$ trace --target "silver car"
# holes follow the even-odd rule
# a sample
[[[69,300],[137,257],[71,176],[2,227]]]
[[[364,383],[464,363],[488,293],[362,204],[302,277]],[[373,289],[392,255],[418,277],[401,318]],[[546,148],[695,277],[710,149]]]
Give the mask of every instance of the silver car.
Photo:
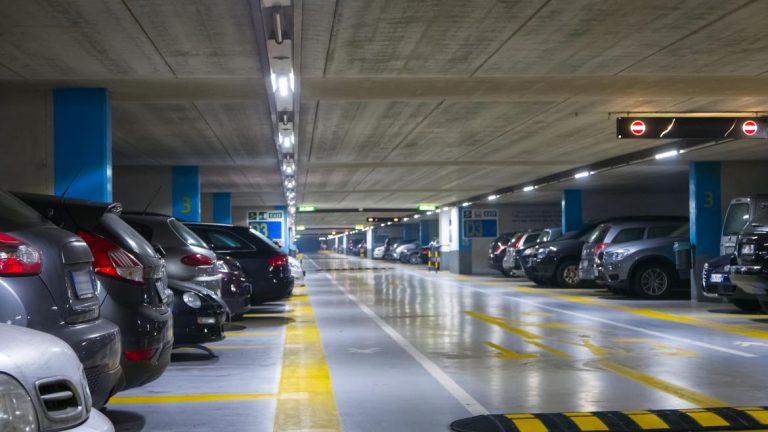
[[[542,231],[527,231],[508,244],[507,249],[502,262],[502,273],[507,277],[521,277],[525,275],[520,261],[520,256],[525,249],[538,243],[538,240],[542,233]]]
[[[649,238],[641,240],[611,245],[603,250],[603,258],[598,264],[598,275],[597,280],[605,284],[614,292],[627,292],[644,298],[655,299],[667,297],[676,288],[684,286],[681,282],[690,279],[689,270],[676,270],[673,246],[675,242],[689,240],[689,225],[687,224],[665,237]]]
[[[92,402],[88,384],[83,368],[74,351],[60,339],[38,331],[5,324],[0,324],[0,412],[0,431],[58,431],[81,432],[115,432],[111,422],[100,412],[92,408]]]
[[[216,265],[217,258],[214,252],[208,248],[204,241],[191,230],[174,218],[166,215],[146,214],[140,214],[125,212],[120,216],[154,246],[162,248],[166,264],[166,271],[169,279],[185,282],[189,282],[212,291],[220,297],[221,293],[221,276],[218,271]]]

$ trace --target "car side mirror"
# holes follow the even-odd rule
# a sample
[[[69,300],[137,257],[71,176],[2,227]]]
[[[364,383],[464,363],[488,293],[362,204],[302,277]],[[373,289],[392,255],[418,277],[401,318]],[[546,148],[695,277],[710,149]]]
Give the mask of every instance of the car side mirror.
[[[153,243],[152,246],[155,251],[161,258],[165,258],[167,254],[161,245],[156,243]]]

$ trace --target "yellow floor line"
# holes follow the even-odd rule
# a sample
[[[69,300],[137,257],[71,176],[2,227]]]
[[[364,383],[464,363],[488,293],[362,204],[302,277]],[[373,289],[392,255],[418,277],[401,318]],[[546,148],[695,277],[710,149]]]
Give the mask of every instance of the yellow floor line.
[[[465,314],[473,318],[486,323],[500,327],[521,337],[528,339],[541,339],[542,336],[511,325],[506,323],[504,319],[487,315],[473,311],[464,311]]]
[[[225,336],[230,337],[237,337],[258,336],[278,336],[282,334],[281,332],[270,332],[236,331],[232,331],[230,332],[224,332]]]
[[[754,329],[738,325],[706,321],[706,320],[684,315],[679,315],[647,309],[618,305],[607,304],[594,298],[571,295],[557,294],[540,289],[518,286],[511,288],[519,292],[530,293],[540,295],[545,295],[570,302],[593,305],[639,316],[695,326],[697,327],[759,339],[768,339],[768,330]]]
[[[114,405],[143,404],[178,403],[192,403],[213,402],[236,401],[246,401],[272,399],[276,398],[276,394],[250,393],[242,394],[198,394],[176,395],[160,395],[138,396],[115,396],[110,399],[109,404]]]
[[[274,430],[284,432],[315,431],[332,432],[341,430],[340,422],[330,375],[322,346],[320,333],[314,318],[314,312],[308,298],[297,297],[290,300],[293,307],[291,317],[296,320],[286,325],[282,367],[280,379]]]
[[[601,360],[597,362],[601,368],[617,374],[634,381],[674,396],[678,398],[700,407],[726,407],[731,405],[725,402],[709,396],[660,379],[619,364],[605,360]]]

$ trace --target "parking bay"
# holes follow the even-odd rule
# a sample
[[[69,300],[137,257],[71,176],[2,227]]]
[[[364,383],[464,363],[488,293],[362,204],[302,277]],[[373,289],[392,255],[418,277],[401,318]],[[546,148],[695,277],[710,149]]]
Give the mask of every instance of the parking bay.
[[[600,290],[570,290],[539,288],[501,278],[434,273],[418,268],[323,253],[306,259],[307,287],[292,299],[255,310],[222,342],[209,345],[219,357],[213,360],[189,350],[179,351],[167,373],[151,385],[120,394],[111,402],[108,413],[118,430],[151,430],[212,430],[223,427],[241,430],[343,430],[347,431],[446,430],[451,420],[486,413],[631,410],[763,405],[766,370],[763,359],[768,352],[768,319],[736,312],[730,305],[692,304],[688,300],[657,302],[624,299]],[[738,379],[746,373],[751,379]]]

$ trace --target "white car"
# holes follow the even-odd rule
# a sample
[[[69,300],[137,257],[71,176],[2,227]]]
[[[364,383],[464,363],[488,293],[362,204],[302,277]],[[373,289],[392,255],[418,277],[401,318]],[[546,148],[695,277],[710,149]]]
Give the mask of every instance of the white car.
[[[7,431],[115,432],[113,425],[101,412],[92,409],[92,399],[82,365],[73,350],[63,341],[53,336],[34,330],[0,323],[0,430]]]
[[[300,285],[304,285],[304,278],[306,274],[305,270],[303,268],[302,261],[289,255],[288,259],[291,272],[291,274],[294,278],[295,284]]]
[[[375,248],[373,252],[373,258],[376,259],[383,259],[384,254],[385,246],[380,246],[376,248]]]

